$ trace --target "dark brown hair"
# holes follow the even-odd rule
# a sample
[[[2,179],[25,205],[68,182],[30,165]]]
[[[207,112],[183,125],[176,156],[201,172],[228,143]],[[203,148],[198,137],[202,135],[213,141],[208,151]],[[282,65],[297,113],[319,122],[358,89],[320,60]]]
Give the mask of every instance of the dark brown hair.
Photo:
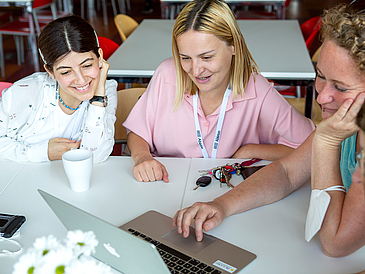
[[[58,59],[65,56],[72,51],[74,52],[81,53],[92,51],[99,59],[98,44],[96,34],[92,26],[80,17],[76,16],[69,16],[57,19],[49,23],[40,34],[38,44],[41,57],[48,70],[53,71],[53,66]]]

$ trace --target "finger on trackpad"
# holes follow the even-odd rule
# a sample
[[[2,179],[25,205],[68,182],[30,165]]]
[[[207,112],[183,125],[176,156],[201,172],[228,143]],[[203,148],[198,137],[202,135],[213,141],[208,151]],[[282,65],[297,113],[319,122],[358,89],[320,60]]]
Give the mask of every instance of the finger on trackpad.
[[[215,241],[214,239],[210,237],[205,234],[202,241],[198,242],[195,237],[195,229],[191,227],[190,228],[189,237],[186,238],[182,237],[182,234],[179,234],[176,229],[173,230],[164,236],[162,238],[167,241],[188,251],[192,253],[196,254],[204,249]]]

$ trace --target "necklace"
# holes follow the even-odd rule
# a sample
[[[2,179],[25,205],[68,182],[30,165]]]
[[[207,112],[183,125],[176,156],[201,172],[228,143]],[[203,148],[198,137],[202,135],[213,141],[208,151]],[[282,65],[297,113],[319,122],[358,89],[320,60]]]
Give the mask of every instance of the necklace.
[[[63,106],[73,111],[75,111],[79,109],[82,103],[81,101],[77,108],[73,108],[65,104],[60,95],[59,90],[59,86],[57,82],[57,97]]]

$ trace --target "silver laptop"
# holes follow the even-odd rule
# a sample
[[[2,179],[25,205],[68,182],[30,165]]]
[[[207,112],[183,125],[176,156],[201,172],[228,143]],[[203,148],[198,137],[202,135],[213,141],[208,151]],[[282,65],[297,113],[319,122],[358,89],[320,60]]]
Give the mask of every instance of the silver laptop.
[[[192,227],[188,238],[183,238],[172,225],[172,218],[155,211],[149,211],[118,228],[63,201],[39,189],[38,191],[63,224],[69,230],[79,229],[85,231],[93,230],[99,242],[93,257],[107,264],[113,268],[125,274],[138,274],[203,273],[215,274],[224,273],[237,273],[256,258],[255,254],[228,243],[211,235],[204,234],[203,241],[198,243],[195,239],[195,233]]]

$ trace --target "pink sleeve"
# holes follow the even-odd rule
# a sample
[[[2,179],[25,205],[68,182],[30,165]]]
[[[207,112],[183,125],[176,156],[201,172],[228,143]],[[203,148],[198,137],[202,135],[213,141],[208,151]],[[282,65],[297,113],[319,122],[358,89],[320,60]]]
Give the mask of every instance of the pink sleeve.
[[[267,91],[261,107],[258,129],[261,138],[263,132],[265,140],[261,143],[273,143],[282,144],[296,149],[312,132],[315,128],[314,123],[309,119],[305,117],[300,113],[290,104],[286,101],[284,97],[275,90],[272,83],[265,87]]]

